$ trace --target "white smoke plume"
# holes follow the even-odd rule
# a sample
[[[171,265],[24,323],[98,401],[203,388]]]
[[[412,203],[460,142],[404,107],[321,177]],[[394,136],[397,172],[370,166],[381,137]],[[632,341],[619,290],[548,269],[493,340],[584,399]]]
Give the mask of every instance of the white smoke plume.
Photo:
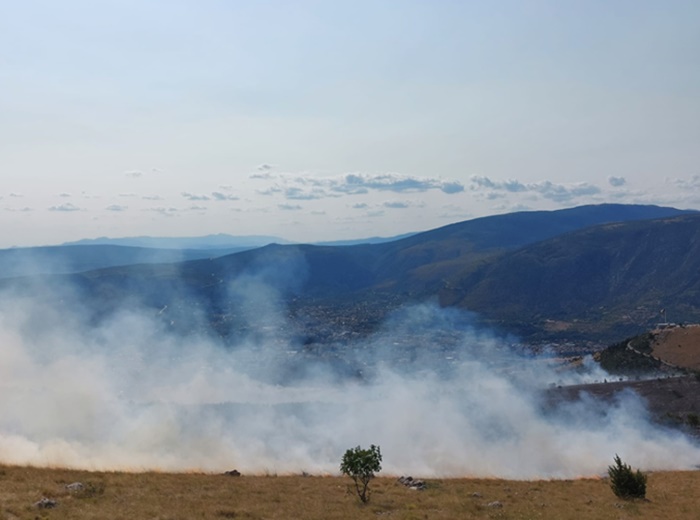
[[[328,354],[315,362],[304,356],[301,346],[279,334],[245,335],[232,347],[202,336],[173,334],[153,312],[135,305],[92,324],[68,292],[59,299],[37,292],[29,298],[6,291],[0,303],[0,463],[110,470],[200,470],[216,472],[236,468],[245,473],[337,473],[340,459],[346,448],[377,443],[383,449],[385,473],[430,476],[483,476],[517,478],[565,478],[603,474],[615,454],[646,470],[690,468],[700,463],[700,449],[683,435],[652,425],[640,400],[632,394],[620,394],[612,405],[588,399],[551,407],[544,406],[541,390],[564,377],[541,363],[516,357],[502,340],[469,327],[469,317],[427,305],[405,309],[388,322],[380,333],[355,345],[328,346]],[[280,331],[284,311],[275,295],[249,279],[234,291],[237,299],[246,298],[246,288],[255,293],[252,326]],[[329,369],[340,358],[363,377],[348,377]],[[304,367],[295,378],[278,377],[295,364]]]

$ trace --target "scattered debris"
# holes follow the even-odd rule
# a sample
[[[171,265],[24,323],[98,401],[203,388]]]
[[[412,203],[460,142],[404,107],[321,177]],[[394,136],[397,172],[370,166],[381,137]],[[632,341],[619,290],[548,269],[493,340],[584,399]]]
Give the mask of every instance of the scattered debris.
[[[52,499],[47,498],[43,496],[40,500],[34,503],[34,506],[41,509],[48,509],[55,508],[58,504],[58,502]]]
[[[237,477],[241,476],[241,473],[236,469],[235,469],[228,471],[224,472],[224,475],[233,476],[233,477]]]
[[[427,486],[425,482],[422,480],[415,479],[411,476],[401,476],[397,481],[410,489],[415,490],[425,490]]]

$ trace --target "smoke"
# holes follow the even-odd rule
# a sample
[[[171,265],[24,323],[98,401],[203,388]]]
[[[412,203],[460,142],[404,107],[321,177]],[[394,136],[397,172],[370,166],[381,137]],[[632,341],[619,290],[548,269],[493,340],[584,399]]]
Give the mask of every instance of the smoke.
[[[230,286],[231,299],[250,303],[242,317],[257,334],[246,333],[226,344],[204,335],[178,334],[155,311],[131,304],[98,321],[89,319],[89,305],[65,287],[59,294],[36,288],[30,296],[5,290],[0,301],[0,463],[110,470],[189,470],[222,471],[236,468],[245,473],[337,473],[340,459],[346,448],[377,443],[383,449],[385,473],[430,476],[485,476],[515,478],[563,478],[604,473],[614,454],[645,470],[690,468],[700,462],[700,449],[681,434],[653,425],[642,402],[632,393],[621,393],[608,405],[587,397],[572,403],[548,404],[541,391],[554,383],[574,383],[604,376],[587,369],[562,373],[543,361],[522,356],[511,348],[512,338],[500,337],[475,328],[469,315],[427,304],[405,308],[393,315],[376,335],[351,344],[326,345],[309,354],[297,341],[278,294],[259,277],[245,275]]]

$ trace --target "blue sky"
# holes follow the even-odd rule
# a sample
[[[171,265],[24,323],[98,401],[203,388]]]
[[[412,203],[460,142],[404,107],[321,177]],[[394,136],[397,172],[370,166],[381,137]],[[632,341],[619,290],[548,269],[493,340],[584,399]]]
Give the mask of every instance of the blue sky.
[[[601,202],[646,203],[700,209],[700,2],[692,1],[315,1],[231,1],[27,0],[0,4],[0,247],[47,244],[98,236],[187,236],[213,233],[264,234],[305,241],[392,235],[432,228],[473,217],[526,209],[551,209]]]

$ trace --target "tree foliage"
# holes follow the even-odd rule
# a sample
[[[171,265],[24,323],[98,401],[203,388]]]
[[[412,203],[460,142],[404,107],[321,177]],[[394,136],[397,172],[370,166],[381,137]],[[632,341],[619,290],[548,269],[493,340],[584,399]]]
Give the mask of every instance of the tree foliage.
[[[365,503],[369,501],[369,483],[374,476],[381,470],[382,455],[379,446],[371,445],[369,449],[363,449],[359,446],[352,449],[348,449],[343,456],[340,467],[342,473],[349,476],[353,479],[357,493],[361,501]]]
[[[642,473],[638,470],[634,472],[629,465],[623,463],[617,454],[614,459],[615,465],[608,467],[608,472],[611,488],[616,496],[624,499],[635,498],[644,498],[646,494],[646,488],[647,476]]]

